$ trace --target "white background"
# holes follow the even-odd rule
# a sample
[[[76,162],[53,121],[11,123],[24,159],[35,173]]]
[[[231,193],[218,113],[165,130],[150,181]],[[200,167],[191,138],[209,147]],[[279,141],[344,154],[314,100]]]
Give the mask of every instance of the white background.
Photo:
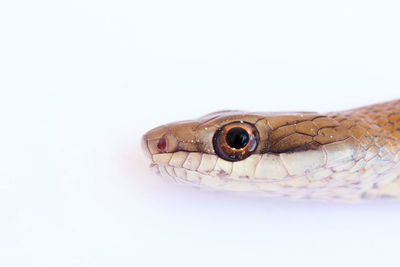
[[[260,111],[308,110],[323,111],[338,110],[400,98],[400,4],[396,1],[206,1],[87,1],[1,1],[0,6],[0,266],[271,266],[399,266],[400,202],[382,201],[353,204],[277,201],[202,191],[174,184],[152,173],[140,147],[140,136],[151,128],[170,121],[194,118],[213,111],[227,108]]]

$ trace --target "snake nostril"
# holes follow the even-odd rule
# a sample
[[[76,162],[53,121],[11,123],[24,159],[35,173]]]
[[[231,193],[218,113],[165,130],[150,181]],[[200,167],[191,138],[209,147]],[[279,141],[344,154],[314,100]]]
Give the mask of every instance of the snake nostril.
[[[164,136],[158,140],[157,147],[160,152],[166,152],[167,148],[167,141],[165,137]]]

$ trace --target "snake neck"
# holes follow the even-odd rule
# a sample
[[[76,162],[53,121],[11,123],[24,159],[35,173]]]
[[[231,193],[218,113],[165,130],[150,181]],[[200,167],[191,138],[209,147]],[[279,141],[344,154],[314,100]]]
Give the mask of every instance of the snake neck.
[[[374,188],[364,194],[364,198],[400,198],[400,100],[397,100],[389,102],[368,106],[336,114],[332,114],[336,120],[343,122],[343,117],[347,117],[355,123],[357,130],[353,129],[353,133],[359,134],[363,132],[365,136],[370,136],[371,141],[371,145],[377,145],[381,150],[382,162],[393,164],[393,168],[382,176],[382,181],[374,185]]]
[[[364,107],[354,110],[352,116],[356,116],[360,118],[364,118],[367,122],[377,127],[388,136],[397,139],[398,143],[400,139],[400,100],[396,100],[389,102],[368,106]]]
[[[361,139],[364,137],[372,138],[375,144],[382,146],[387,146],[394,154],[400,150],[400,100],[399,100],[368,106],[343,112],[328,113],[328,115],[336,120],[344,127],[351,131],[352,135],[357,139]]]

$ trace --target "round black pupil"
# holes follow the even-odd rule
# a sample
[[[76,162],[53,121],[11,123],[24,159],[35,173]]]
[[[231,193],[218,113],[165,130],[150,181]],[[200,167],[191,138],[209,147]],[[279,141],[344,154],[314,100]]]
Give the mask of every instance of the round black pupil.
[[[244,147],[248,144],[249,140],[249,135],[245,129],[239,127],[235,127],[235,128],[230,129],[226,135],[225,139],[226,139],[227,144],[231,147],[235,149],[240,149]]]

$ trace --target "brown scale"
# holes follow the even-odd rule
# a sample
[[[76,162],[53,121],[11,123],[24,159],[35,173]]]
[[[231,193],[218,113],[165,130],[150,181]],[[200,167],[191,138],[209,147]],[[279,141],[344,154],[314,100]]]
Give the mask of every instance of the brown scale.
[[[269,128],[264,136],[268,136],[268,140],[261,140],[267,143],[259,153],[281,153],[305,150],[316,148],[321,145],[324,145],[344,140],[348,138],[352,137],[359,141],[362,145],[367,147],[373,140],[378,146],[388,145],[395,153],[400,145],[400,100],[386,103],[364,107],[343,112],[328,113],[326,114],[305,115],[301,114],[293,116],[267,116],[263,119],[268,123]]]

